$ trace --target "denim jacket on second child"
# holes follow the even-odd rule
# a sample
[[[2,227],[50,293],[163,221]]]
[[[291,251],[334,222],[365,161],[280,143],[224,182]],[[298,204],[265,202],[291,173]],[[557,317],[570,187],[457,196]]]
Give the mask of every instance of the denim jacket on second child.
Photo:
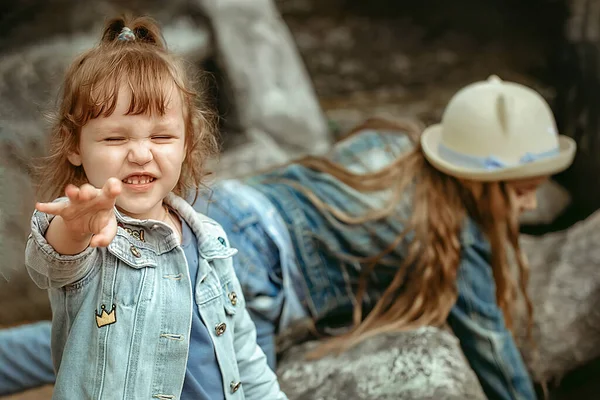
[[[245,300],[232,265],[232,257],[237,251],[229,246],[227,238],[220,225],[196,211],[180,197],[170,194],[166,201],[189,225],[198,240],[199,264],[197,284],[192,286],[184,253],[173,230],[162,222],[151,220],[135,220],[117,212],[118,229],[116,237],[107,248],[88,248],[78,255],[59,255],[43,237],[53,216],[35,211],[32,220],[32,232],[27,243],[26,262],[29,273],[38,286],[48,289],[53,313],[52,340],[53,363],[57,372],[54,399],[179,399],[185,377],[193,306],[197,307],[213,341],[227,399],[287,399],[280,389],[275,375],[267,365],[264,353],[257,345],[255,328],[245,307]]]
[[[308,189],[322,202],[351,216],[360,216],[371,210],[383,209],[391,199],[391,189],[364,192],[356,190],[330,174],[316,171],[297,163],[246,180],[251,186],[265,195],[273,204],[288,227],[296,257],[297,266],[304,278],[303,285],[296,285],[305,289],[297,294],[314,319],[325,324],[350,321],[355,304],[355,294],[362,271],[361,263],[348,257],[340,258],[338,254],[366,257],[371,257],[384,251],[405,230],[405,222],[412,216],[414,186],[410,186],[397,201],[393,215],[353,225],[343,223],[315,206],[298,187]],[[465,218],[463,230],[461,234],[461,257],[456,283],[458,298],[448,317],[448,322],[454,331],[469,362],[476,373],[488,398],[495,400],[533,400],[536,396],[529,376],[511,332],[507,330],[503,315],[496,302],[496,288],[491,266],[491,249],[488,240],[478,225],[470,218]],[[396,132],[364,130],[346,138],[337,143],[328,156],[331,161],[357,174],[370,173],[381,170],[415,147],[407,135]],[[411,238],[409,233],[374,269],[365,292],[363,310],[371,309],[388,286],[407,254]],[[411,284],[410,273],[405,284]]]

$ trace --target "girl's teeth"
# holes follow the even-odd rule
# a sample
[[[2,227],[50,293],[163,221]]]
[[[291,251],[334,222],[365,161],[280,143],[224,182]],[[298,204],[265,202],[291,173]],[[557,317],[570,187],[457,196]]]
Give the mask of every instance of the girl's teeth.
[[[146,176],[136,176],[134,177],[130,177],[125,180],[124,179],[125,183],[138,185],[139,184],[147,184],[153,181],[155,179],[154,178]]]

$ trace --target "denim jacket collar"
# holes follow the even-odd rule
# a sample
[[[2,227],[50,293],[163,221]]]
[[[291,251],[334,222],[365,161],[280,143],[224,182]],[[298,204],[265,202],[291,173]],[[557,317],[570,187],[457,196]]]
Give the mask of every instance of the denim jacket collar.
[[[162,221],[149,219],[143,220],[132,218],[118,211],[115,206],[115,213],[118,225],[116,236],[107,249],[110,253],[133,268],[139,268],[145,266],[156,266],[157,256],[170,251],[179,244],[179,239],[176,234],[167,224]],[[190,204],[177,195],[170,193],[164,202],[180,215],[189,225],[198,241],[198,248],[200,256],[206,261],[231,257],[237,253],[236,249],[226,246],[225,239],[217,236],[205,229],[203,222],[204,217],[197,213]],[[201,262],[199,266],[199,276],[206,276],[209,272],[209,263]],[[160,240],[152,240],[156,237],[160,237]],[[149,251],[138,251],[144,249]]]

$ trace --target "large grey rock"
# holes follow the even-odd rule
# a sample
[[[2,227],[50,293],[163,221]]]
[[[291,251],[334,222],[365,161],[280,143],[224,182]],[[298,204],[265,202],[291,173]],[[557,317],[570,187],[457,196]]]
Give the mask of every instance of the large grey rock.
[[[247,131],[253,129],[267,133],[285,148],[294,151],[317,153],[325,151],[329,144],[327,124],[318,102],[310,79],[296,48],[294,40],[271,0],[197,0],[211,23],[215,37],[217,56],[226,77],[242,130]]]
[[[522,351],[535,379],[542,382],[559,379],[567,372],[584,365],[600,356],[600,278],[600,210],[588,218],[565,231],[538,237],[522,236],[522,245],[528,255],[531,269],[529,292],[535,308],[534,318],[535,322],[533,336],[537,352],[524,337],[524,323],[520,324],[519,334]]]
[[[278,369],[278,375],[282,389],[288,396],[290,400],[393,400],[486,400],[480,385],[461,352],[457,339],[448,332],[434,328],[426,327],[414,331],[382,335],[366,341],[339,356],[330,356],[314,361],[306,361],[304,356],[306,352],[314,348],[317,342],[310,342],[294,347],[285,353]]]

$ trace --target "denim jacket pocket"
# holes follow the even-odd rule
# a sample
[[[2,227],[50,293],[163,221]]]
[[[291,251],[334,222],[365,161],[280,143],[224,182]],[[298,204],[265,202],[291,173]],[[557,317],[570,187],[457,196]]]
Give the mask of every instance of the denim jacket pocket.
[[[106,277],[113,276],[113,283],[103,282],[103,285],[111,285],[116,298],[119,304],[126,307],[131,307],[142,302],[148,301],[152,298],[154,291],[154,282],[156,273],[157,261],[157,254],[150,248],[118,234],[111,244],[107,248],[110,255],[114,256],[113,263],[107,262],[103,267],[107,269],[104,274]]]
[[[155,251],[147,245],[141,242],[128,238],[118,233],[117,235],[110,244],[107,249],[114,256],[128,266],[135,269],[139,269],[149,267],[155,268],[157,265],[157,256]]]

